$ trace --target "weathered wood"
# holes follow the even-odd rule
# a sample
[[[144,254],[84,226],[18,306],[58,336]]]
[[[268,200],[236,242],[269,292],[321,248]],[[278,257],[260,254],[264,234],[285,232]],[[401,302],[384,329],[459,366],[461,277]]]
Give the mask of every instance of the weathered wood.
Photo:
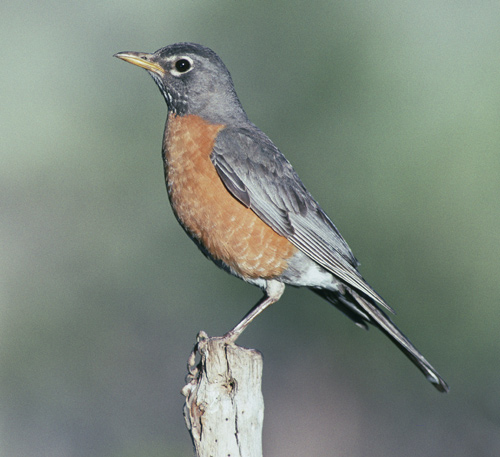
[[[188,361],[187,385],[181,390],[186,399],[184,414],[187,427],[191,436],[197,457],[262,457],[262,431],[264,407],[261,385],[263,364],[262,355],[256,350],[243,348],[234,344],[227,344],[222,338],[209,338],[205,332],[199,332],[197,339],[197,343]],[[201,361],[195,365],[198,353]]]

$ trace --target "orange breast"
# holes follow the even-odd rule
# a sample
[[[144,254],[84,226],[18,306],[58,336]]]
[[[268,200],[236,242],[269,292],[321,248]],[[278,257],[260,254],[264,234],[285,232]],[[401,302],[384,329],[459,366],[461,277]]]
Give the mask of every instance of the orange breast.
[[[215,259],[223,261],[244,278],[264,278],[268,279],[279,276],[286,268],[290,257],[296,252],[296,248],[285,238],[279,235],[266,224],[256,215],[233,197],[224,186],[211,161],[210,156],[217,134],[225,126],[209,124],[199,117],[194,115],[178,116],[170,113],[164,139],[164,157],[168,193],[174,212],[181,223],[193,237],[199,241]]]

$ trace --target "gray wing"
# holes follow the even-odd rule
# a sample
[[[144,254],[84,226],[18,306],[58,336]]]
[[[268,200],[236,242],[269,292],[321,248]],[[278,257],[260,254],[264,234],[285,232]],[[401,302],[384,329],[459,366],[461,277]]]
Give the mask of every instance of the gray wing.
[[[221,130],[217,138],[211,159],[221,179],[227,188],[242,204],[251,209],[266,223],[278,233],[285,237],[301,251],[337,277],[383,306],[392,311],[385,302],[364,280],[357,270],[358,263],[347,244],[333,223],[306,189],[289,162],[263,132],[256,128],[229,128]]]

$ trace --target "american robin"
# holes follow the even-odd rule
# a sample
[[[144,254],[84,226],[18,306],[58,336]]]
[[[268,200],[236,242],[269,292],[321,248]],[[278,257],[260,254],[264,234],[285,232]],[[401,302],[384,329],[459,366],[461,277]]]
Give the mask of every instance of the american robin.
[[[262,289],[266,294],[236,326],[223,337],[233,343],[253,319],[282,296],[286,285],[307,287],[338,308],[362,328],[368,328],[367,323],[376,326],[390,338],[440,392],[448,392],[447,384],[423,356],[399,330],[381,308],[394,312],[363,278],[358,270],[358,262],[334,224],[307,190],[289,162],[268,137],[249,120],[239,101],[229,72],[220,58],[209,48],[194,43],[177,43],[160,49],[152,54],[139,52],[121,52],[114,56],[147,70],[158,86],[167,104],[168,112],[162,151],[168,196],[177,220],[203,253],[222,269]]]

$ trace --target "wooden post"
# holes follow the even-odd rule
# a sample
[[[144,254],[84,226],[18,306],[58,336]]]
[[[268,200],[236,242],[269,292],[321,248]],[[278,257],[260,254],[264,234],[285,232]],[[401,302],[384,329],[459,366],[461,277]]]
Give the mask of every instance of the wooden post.
[[[205,332],[199,332],[197,339],[197,343],[188,361],[187,385],[181,390],[186,399],[184,414],[187,427],[191,436],[197,457],[262,457],[262,432],[264,405],[261,386],[263,363],[262,356],[258,351],[241,347],[234,344],[227,345],[221,338],[209,338]],[[199,363],[194,365],[198,353],[200,357]]]

